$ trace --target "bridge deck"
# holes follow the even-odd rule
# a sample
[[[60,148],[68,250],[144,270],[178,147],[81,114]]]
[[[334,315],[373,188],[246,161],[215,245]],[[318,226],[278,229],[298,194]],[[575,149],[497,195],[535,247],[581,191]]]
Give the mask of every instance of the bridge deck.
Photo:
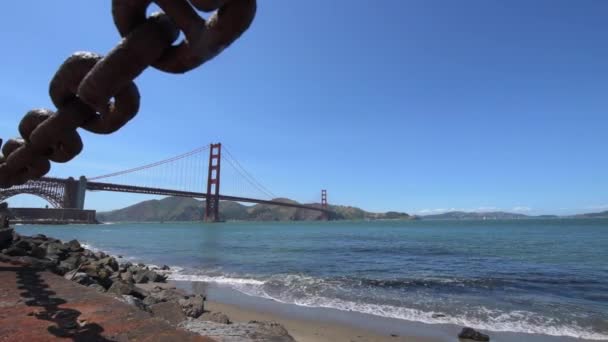
[[[195,198],[206,199],[207,195],[206,193],[194,192],[157,188],[146,187],[96,182],[87,182],[87,190],[96,191],[105,191],[122,192],[147,194]],[[218,199],[223,200],[250,203],[274,205],[310,210],[319,211],[329,213],[329,210],[318,207],[287,202],[249,198],[229,195],[222,195],[220,194]]]

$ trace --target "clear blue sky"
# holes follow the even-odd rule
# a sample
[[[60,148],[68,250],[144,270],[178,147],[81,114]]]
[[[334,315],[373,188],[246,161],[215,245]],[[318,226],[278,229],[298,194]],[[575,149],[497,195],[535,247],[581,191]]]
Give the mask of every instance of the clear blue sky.
[[[104,137],[83,132],[84,152],[71,163],[53,166],[51,175],[96,175],[160,159],[215,141],[227,143],[243,164],[276,194],[304,201],[316,198],[321,188],[328,188],[330,203],[349,204],[376,211],[399,210],[418,214],[449,209],[493,209],[560,214],[608,209],[608,0],[470,1],[395,0],[375,1],[335,0],[291,1],[259,0],[257,18],[243,38],[210,63],[181,77],[149,69],[136,81],[142,95],[141,112],[119,133]],[[0,137],[16,136],[18,121],[29,108],[53,107],[48,97],[48,82],[62,61],[74,51],[86,50],[105,53],[120,39],[111,20],[110,1],[66,1],[6,2],[0,32],[3,48],[0,57]],[[87,195],[87,207],[101,209],[117,208],[147,198],[142,196],[96,193]],[[30,198],[17,198],[17,204],[42,203]]]

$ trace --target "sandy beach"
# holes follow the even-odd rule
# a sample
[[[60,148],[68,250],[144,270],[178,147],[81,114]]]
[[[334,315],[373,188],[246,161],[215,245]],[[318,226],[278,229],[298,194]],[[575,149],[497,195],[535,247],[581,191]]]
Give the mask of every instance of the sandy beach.
[[[338,324],[334,322],[325,322],[318,320],[313,320],[286,318],[275,314],[243,308],[238,306],[211,301],[206,301],[206,309],[213,312],[221,312],[225,314],[232,320],[236,322],[247,322],[254,320],[274,321],[282,324],[297,341],[304,342],[325,342],[348,341],[360,342],[367,341],[389,342],[400,341],[425,342],[438,341],[440,340],[413,336],[401,336],[388,334],[384,335],[372,332],[368,330],[355,328],[351,326]]]

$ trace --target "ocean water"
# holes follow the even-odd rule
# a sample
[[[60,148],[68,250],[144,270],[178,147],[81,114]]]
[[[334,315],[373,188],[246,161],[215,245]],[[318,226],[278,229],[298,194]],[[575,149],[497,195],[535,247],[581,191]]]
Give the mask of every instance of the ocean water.
[[[92,226],[18,226],[18,232],[25,234],[42,233],[65,240],[76,238],[88,246],[149,264],[166,264],[172,267],[171,279],[210,282],[250,295],[303,306],[331,308],[432,324],[458,324],[491,331],[520,332],[598,340],[608,339],[608,220],[565,220],[468,221],[401,221],[278,223],[225,223],[210,225],[195,223],[167,223],[163,224],[121,223]]]

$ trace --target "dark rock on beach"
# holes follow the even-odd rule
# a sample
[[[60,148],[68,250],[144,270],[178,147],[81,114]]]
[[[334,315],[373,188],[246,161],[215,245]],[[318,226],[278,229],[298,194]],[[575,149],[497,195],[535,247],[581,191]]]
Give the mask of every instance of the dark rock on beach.
[[[462,331],[457,336],[461,339],[466,339],[476,341],[490,341],[490,339],[488,335],[479,332],[471,328],[467,327],[466,327],[462,329]]]
[[[166,321],[174,325],[178,324],[186,319],[186,316],[182,310],[179,304],[174,302],[162,302],[150,306],[149,308],[153,315]]]
[[[179,300],[178,302],[186,316],[194,318],[197,318],[203,314],[204,310],[204,298],[200,295],[193,295]]]

